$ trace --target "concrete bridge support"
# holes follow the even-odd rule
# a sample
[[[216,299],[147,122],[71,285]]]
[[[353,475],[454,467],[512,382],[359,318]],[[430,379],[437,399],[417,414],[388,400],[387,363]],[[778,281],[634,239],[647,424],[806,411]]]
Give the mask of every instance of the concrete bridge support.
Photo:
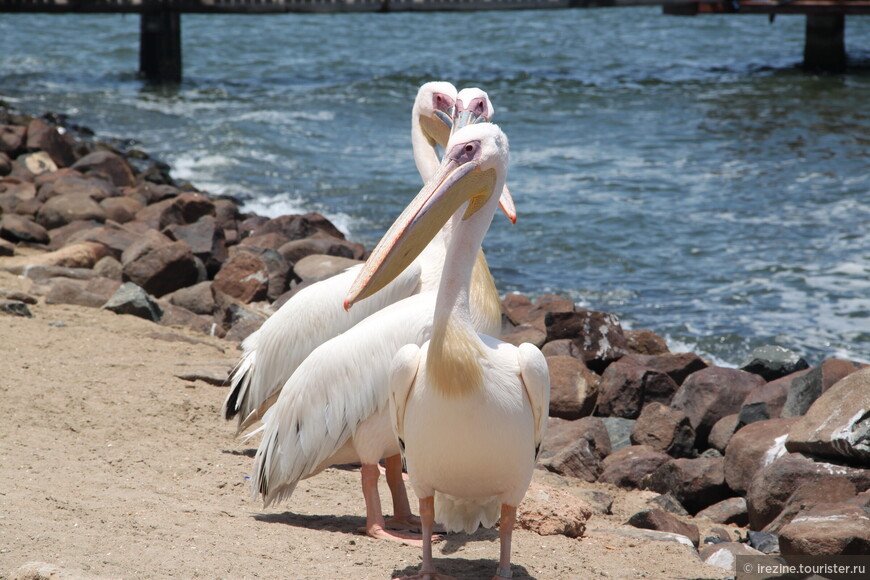
[[[165,9],[142,12],[140,30],[140,59],[139,74],[147,79],[160,82],[181,82],[182,76],[181,12]]]
[[[847,59],[844,40],[845,22],[845,15],[819,15],[807,14],[806,19],[806,25],[803,67],[807,69],[838,73],[845,70]]]

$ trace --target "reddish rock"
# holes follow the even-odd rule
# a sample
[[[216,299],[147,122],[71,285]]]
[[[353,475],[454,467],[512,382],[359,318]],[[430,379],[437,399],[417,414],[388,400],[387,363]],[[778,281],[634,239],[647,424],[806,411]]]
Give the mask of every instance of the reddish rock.
[[[111,256],[106,256],[98,261],[93,267],[93,271],[99,276],[118,281],[122,281],[123,275],[123,267],[120,261]]]
[[[123,196],[121,197],[113,197],[104,199],[100,203],[106,214],[107,220],[111,220],[115,222],[123,224],[134,220],[137,213],[143,209],[143,204],[137,199],[133,197]]]
[[[179,209],[184,224],[191,224],[206,216],[214,216],[215,212],[215,208],[214,203],[209,198],[202,194],[193,192],[183,192],[175,198],[174,202]]]
[[[107,151],[96,151],[81,158],[72,165],[73,168],[85,174],[94,175],[105,178],[117,187],[123,187],[135,185],[135,179],[134,174],[131,168],[124,158],[114,153]]]
[[[33,221],[25,217],[13,214],[5,214],[0,217],[0,238],[8,240],[12,242],[25,242],[43,244],[47,244],[50,240],[47,230]]]
[[[631,443],[638,445],[646,445],[675,457],[691,457],[693,453],[694,431],[686,415],[659,403],[650,403],[643,408],[631,433]]]
[[[15,253],[15,245],[3,239],[0,239],[0,257],[12,257]]]
[[[103,245],[89,242],[84,242],[71,245],[52,252],[23,256],[17,256],[4,261],[4,269],[21,273],[27,268],[28,274],[34,270],[33,266],[54,266],[64,268],[78,268],[91,269],[97,261],[108,254],[108,250]]]
[[[280,234],[288,240],[294,240],[309,237],[320,232],[341,239],[345,238],[344,234],[323,216],[314,212],[301,215],[286,215],[270,219],[255,227],[250,235],[260,235],[272,233]]]
[[[167,199],[174,198],[181,194],[181,190],[171,185],[160,185],[147,182],[128,187],[122,188],[122,195],[126,197],[131,197],[141,202],[144,207]]]
[[[264,261],[247,252],[239,252],[228,260],[214,278],[213,285],[214,290],[230,296],[244,303],[248,303],[265,299],[267,295],[269,279],[268,270]]]
[[[592,510],[588,504],[582,500],[565,491],[536,483],[532,483],[517,510],[516,526],[521,529],[529,530],[542,535],[564,535],[571,538],[578,538],[584,535],[586,528],[586,524],[592,515]]]
[[[241,240],[254,234],[257,229],[270,220],[266,216],[252,215],[245,215],[244,217],[240,216],[240,219],[237,223],[237,228]]]
[[[724,455],[728,442],[739,427],[739,415],[735,413],[730,415],[727,415],[715,423],[711,429],[708,439],[709,448],[715,449]]]
[[[706,508],[695,514],[695,518],[706,518],[716,523],[725,524],[729,524],[744,527],[748,524],[748,518],[747,503],[745,497],[733,497],[721,501]]]
[[[162,231],[169,239],[185,241],[197,257],[202,260],[210,277],[214,277],[228,257],[228,253],[224,236],[223,230],[217,226],[215,218],[211,216],[204,216],[192,224],[175,224],[167,227]],[[285,268],[289,272],[289,264]]]
[[[829,556],[836,555],[870,555],[870,508],[848,502],[820,504],[802,511],[789,523],[782,528],[779,539],[780,549],[783,555]]]
[[[707,363],[697,355],[693,353],[665,353],[653,355],[631,354],[625,358],[636,361],[641,365],[667,374],[677,385],[681,385],[689,375],[697,371],[707,368]]]
[[[218,226],[223,229],[238,230],[238,221],[241,217],[237,204],[232,199],[213,199],[215,210],[215,216]]]
[[[26,127],[15,125],[0,125],[0,152],[8,153],[12,156],[16,156],[23,148],[26,142]]]
[[[841,479],[851,482],[859,493],[870,488],[870,470],[845,467],[828,463],[814,461],[800,454],[789,453],[757,472],[750,485],[746,495],[751,529],[762,530],[778,516],[791,496],[800,488],[809,484],[818,484],[823,491],[828,483]]]
[[[838,460],[852,461],[870,466],[870,368],[866,368],[850,374],[835,384],[813,403],[805,415],[798,420],[792,429],[785,447],[791,452],[802,452]]]
[[[300,280],[310,282],[327,278],[359,263],[358,261],[333,256],[321,255],[310,255],[302,259],[295,264],[293,268],[294,273]]]
[[[688,417],[696,433],[696,445],[700,450],[706,447],[709,434],[714,424],[724,416],[738,412],[744,400],[748,394],[765,383],[764,379],[757,375],[736,369],[709,367],[694,373],[687,378],[675,394],[671,406],[684,412]]]
[[[101,223],[105,221],[106,215],[104,210],[96,201],[86,194],[73,194],[51,198],[42,205],[36,216],[36,220],[39,224],[48,229],[56,228],[80,220],[93,220]]]
[[[638,488],[642,479],[656,470],[663,464],[672,458],[664,453],[646,445],[635,445],[625,447],[607,456],[602,462],[603,471],[599,477],[599,481],[614,484],[620,487],[633,489]]]
[[[781,417],[792,417],[804,415],[816,399],[838,381],[859,369],[860,365],[850,361],[839,359],[827,359],[820,365],[813,368],[807,373],[793,381],[788,393],[787,398],[781,413]]]
[[[801,484],[785,501],[781,510],[774,520],[764,527],[764,531],[778,534],[784,526],[790,522],[801,512],[820,504],[835,503],[852,500],[858,495],[856,487],[852,482],[844,478],[824,478],[817,480],[810,480]]]
[[[0,152],[0,177],[8,175],[12,170],[12,162],[10,158],[6,153]]]
[[[658,402],[667,404],[678,387],[676,383],[666,374],[638,364],[636,360],[626,357],[609,365],[602,375],[599,384],[599,392],[597,413],[601,415],[634,419],[638,417],[645,402]]]
[[[75,162],[75,157],[71,143],[52,126],[40,119],[32,119],[27,128],[27,134],[26,147],[30,149],[42,150],[49,154],[52,159],[58,167],[67,167],[71,165]]]
[[[548,432],[543,444],[543,449],[540,464],[548,470],[559,474],[582,479],[593,483],[601,473],[601,460],[610,453],[610,440],[606,429],[600,418],[586,417],[572,422],[554,418],[549,419]]]
[[[170,225],[184,223],[179,207],[175,203],[175,198],[168,198],[152,203],[136,213],[136,220],[144,222],[152,229],[161,230]]]
[[[186,309],[196,314],[205,315],[211,315],[215,309],[215,302],[212,290],[212,282],[208,281],[204,281],[191,286],[179,289],[164,296],[165,300],[172,304]]]
[[[625,330],[624,334],[629,351],[633,354],[650,355],[658,355],[670,353],[665,339],[651,330],[645,329],[639,329],[637,330]]]
[[[770,464],[786,453],[786,441],[789,437],[789,431],[797,420],[793,418],[764,420],[747,425],[736,432],[730,440],[725,451],[725,475],[726,481],[732,490],[742,493],[746,491],[756,472]]]
[[[595,407],[598,394],[598,377],[588,369],[581,360],[568,356],[547,357],[551,386],[550,395],[549,414],[554,417],[560,417],[566,419],[575,419],[590,415]]]
[[[725,482],[724,473],[724,458],[707,458],[685,459],[681,458],[671,460],[663,464],[641,482],[641,487],[660,493],[671,493],[692,515],[732,495]]]
[[[78,220],[62,226],[49,230],[49,234],[51,241],[48,247],[53,250],[57,250],[66,246],[71,238],[78,233],[100,227],[103,223],[92,220]]]
[[[149,230],[123,252],[121,258],[124,280],[132,281],[148,293],[158,297],[183,287],[196,283],[198,277],[195,258],[189,246],[183,241],[173,242],[158,232]]]
[[[160,300],[158,303],[163,312],[158,324],[163,326],[188,328],[209,335],[213,335],[216,325],[212,317],[199,315],[185,308]]]
[[[276,251],[291,241],[283,235],[279,233],[272,232],[272,233],[257,235],[253,235],[244,239],[239,242],[239,246],[246,246],[271,249]]]
[[[51,280],[49,290],[45,297],[46,304],[72,304],[95,308],[101,307],[105,302],[105,298],[94,294],[85,289],[85,281],[79,280],[73,280],[65,278],[56,278]]]
[[[575,358],[581,358],[582,354],[571,339],[561,339],[545,343],[541,348],[542,352],[546,357],[555,356],[569,356]],[[545,340],[546,338],[546,333],[540,331]]]
[[[811,369],[804,369],[771,381],[750,392],[744,400],[741,409],[741,423],[748,424],[747,416],[755,416],[765,419],[779,418],[786,401],[793,381],[808,373]],[[749,408],[754,408],[751,412]]]
[[[532,308],[531,300],[527,296],[516,293],[508,293],[502,301],[502,309],[508,319],[513,324],[518,326],[525,323],[528,319],[529,312]]]
[[[539,348],[543,346],[546,339],[546,334],[536,327],[525,325],[518,326],[506,329],[500,336],[501,340],[510,344],[517,346],[524,343],[529,343],[534,345]]]
[[[641,511],[632,515],[626,523],[630,525],[638,528],[655,530],[683,535],[690,539],[696,548],[700,542],[700,532],[698,526],[684,522],[670,513],[658,508]]]
[[[362,260],[365,254],[365,249],[363,245],[328,235],[322,232],[318,232],[311,237],[289,241],[277,249],[289,262],[294,263],[307,255],[316,254],[325,254],[357,260]]]
[[[524,316],[522,323],[536,327],[547,333],[546,318],[549,313],[558,312],[564,312],[569,313],[574,311],[575,307],[573,300],[554,294],[544,294],[535,301],[527,311],[523,306],[513,314],[519,316]]]
[[[291,266],[281,254],[274,250],[264,248],[248,246],[235,246],[230,252],[231,257],[238,252],[247,252],[263,261],[265,263],[268,274],[268,286],[266,299],[270,301],[274,301],[284,293],[290,285],[291,281],[297,280],[293,275]]]
[[[618,319],[615,315],[597,311],[575,308],[575,312],[551,312],[546,315],[547,341],[569,338],[574,341],[588,367],[595,372],[603,372],[608,365],[628,353],[627,344]]]

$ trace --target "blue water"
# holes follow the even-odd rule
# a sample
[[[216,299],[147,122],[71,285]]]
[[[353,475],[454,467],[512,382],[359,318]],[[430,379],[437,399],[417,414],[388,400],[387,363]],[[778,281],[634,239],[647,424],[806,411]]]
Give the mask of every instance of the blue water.
[[[694,350],[725,365],[737,365],[753,347],[774,342],[795,350],[814,364],[830,356],[870,361],[870,18],[849,17],[846,36],[853,67],[846,75],[819,76],[800,71],[804,29],[803,17],[720,16],[664,17],[657,8],[620,9],[371,15],[183,16],[184,83],[174,87],[152,86],[137,78],[139,18],[132,15],[0,15],[0,98],[27,112],[58,111],[106,136],[138,139],[141,148],[172,164],[174,177],[188,179],[202,189],[239,196],[250,210],[267,215],[316,210],[333,219],[350,237],[371,247],[420,186],[409,146],[410,107],[418,85],[428,80],[448,80],[460,87],[476,85],[488,91],[513,149],[509,180],[520,218],[514,227],[498,216],[484,244],[500,291],[565,294],[586,307],[617,313],[628,328],[650,328],[667,337],[673,350]]]

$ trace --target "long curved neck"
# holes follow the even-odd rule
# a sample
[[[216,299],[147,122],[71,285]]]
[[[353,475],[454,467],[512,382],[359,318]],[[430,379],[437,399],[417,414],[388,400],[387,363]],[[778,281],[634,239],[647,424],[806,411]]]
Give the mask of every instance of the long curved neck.
[[[413,154],[416,166],[424,184],[435,174],[439,166],[439,161],[436,150],[436,142],[426,134],[422,127],[420,120],[420,116],[416,109],[412,113],[412,131],[411,135]]]

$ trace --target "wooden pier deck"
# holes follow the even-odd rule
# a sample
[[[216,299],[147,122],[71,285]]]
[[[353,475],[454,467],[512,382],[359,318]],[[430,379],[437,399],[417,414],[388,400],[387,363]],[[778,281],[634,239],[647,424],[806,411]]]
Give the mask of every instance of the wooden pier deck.
[[[686,16],[710,14],[803,14],[807,17],[804,67],[836,72],[843,71],[847,63],[844,40],[845,16],[870,15],[870,0],[0,0],[0,12],[21,13],[95,13],[140,14],[140,74],[146,78],[161,82],[179,82],[182,74],[181,13],[213,14],[222,13],[238,14],[404,12],[510,10],[588,8],[642,6],[661,6],[664,14]]]

